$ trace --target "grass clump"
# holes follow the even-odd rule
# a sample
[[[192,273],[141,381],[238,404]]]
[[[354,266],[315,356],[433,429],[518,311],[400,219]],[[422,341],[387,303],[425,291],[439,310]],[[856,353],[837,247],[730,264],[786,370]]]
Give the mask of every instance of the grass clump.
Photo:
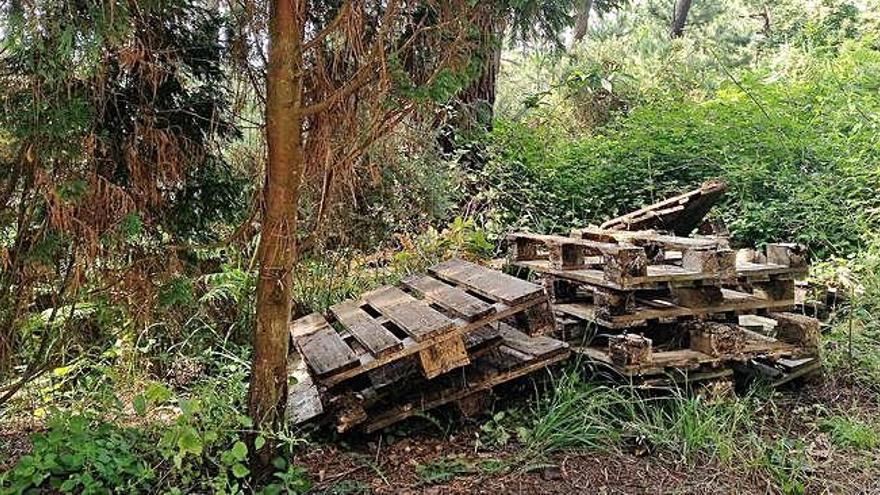
[[[821,430],[828,433],[833,444],[840,447],[849,448],[857,450],[872,450],[880,446],[880,434],[875,426],[854,417],[842,415],[835,415],[820,422],[819,426]]]
[[[743,448],[744,433],[752,423],[751,406],[747,398],[708,403],[703,397],[680,394],[649,396],[627,387],[614,388],[587,382],[575,371],[568,371],[552,381],[551,390],[537,401],[520,426],[515,427],[519,441],[525,445],[525,454],[530,458],[542,458],[559,451],[615,449],[630,446],[639,451],[656,449],[679,454],[685,462],[694,462],[701,458],[729,460]]]

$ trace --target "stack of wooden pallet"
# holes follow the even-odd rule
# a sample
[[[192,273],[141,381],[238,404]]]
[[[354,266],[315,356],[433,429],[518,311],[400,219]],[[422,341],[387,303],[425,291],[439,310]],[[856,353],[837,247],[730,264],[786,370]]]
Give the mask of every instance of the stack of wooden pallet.
[[[796,358],[815,354],[818,336],[818,321],[786,312],[794,306],[794,281],[808,272],[803,250],[794,244],[769,244],[762,253],[730,250],[726,237],[687,237],[648,231],[589,228],[572,231],[569,236],[513,234],[508,237],[511,263],[542,275],[566,338],[584,339],[576,349],[628,376],[665,375],[687,371],[715,376],[721,371],[731,373],[729,363]],[[773,330],[766,330],[770,325],[740,325],[740,316],[774,321]]]
[[[466,261],[451,260],[430,268],[428,274],[409,277],[398,286],[385,286],[331,307],[327,314],[311,314],[292,322],[291,334],[295,348],[302,357],[290,367],[296,384],[292,386],[288,411],[294,424],[322,415],[333,421],[340,432],[355,428],[371,432],[442,404],[457,403],[464,412],[472,412],[484,392],[498,385],[568,357],[568,344],[543,335],[553,329],[553,315],[542,287]]]

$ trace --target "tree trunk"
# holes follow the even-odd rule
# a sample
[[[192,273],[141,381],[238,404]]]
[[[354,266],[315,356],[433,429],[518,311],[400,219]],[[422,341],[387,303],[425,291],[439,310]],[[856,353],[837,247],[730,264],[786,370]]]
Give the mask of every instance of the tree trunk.
[[[572,42],[571,46],[573,47],[579,43],[584,37],[588,29],[589,19],[593,4],[593,0],[581,0],[578,5],[574,29],[573,28]]]
[[[477,19],[478,27],[481,32],[481,47],[478,55],[482,58],[482,70],[479,76],[459,94],[459,101],[465,113],[466,123],[477,127],[483,130],[491,130],[494,113],[494,105],[496,98],[496,83],[500,65],[504,26],[497,16],[491,14],[491,9],[486,9],[487,14]]]
[[[480,32],[480,45],[474,55],[481,58],[481,73],[469,84],[456,95],[457,113],[447,124],[437,139],[444,154],[451,155],[456,151],[456,138],[463,135],[468,141],[467,134],[473,132],[487,132],[492,130],[492,126],[496,96],[496,84],[501,62],[502,42],[505,26],[503,19],[487,4],[475,21],[476,27]],[[485,160],[484,151],[480,146],[471,146],[466,154],[459,159],[460,163],[468,168],[480,168]]]
[[[683,36],[684,29],[689,11],[692,1],[690,0],[676,0],[670,31],[670,36],[673,38],[677,38]]]
[[[298,0],[272,0],[271,5],[270,32],[267,78],[266,120],[268,155],[263,193],[264,209],[258,254],[260,263],[256,305],[256,325],[253,337],[253,352],[248,407],[256,431],[267,431],[275,428],[283,422],[287,391],[288,326],[291,314],[291,295],[292,273],[296,252],[297,197],[303,169],[303,155],[301,118],[298,112],[301,102],[302,31],[300,6]],[[260,450],[251,449],[253,474],[258,477],[268,471],[275,448],[269,439]]]

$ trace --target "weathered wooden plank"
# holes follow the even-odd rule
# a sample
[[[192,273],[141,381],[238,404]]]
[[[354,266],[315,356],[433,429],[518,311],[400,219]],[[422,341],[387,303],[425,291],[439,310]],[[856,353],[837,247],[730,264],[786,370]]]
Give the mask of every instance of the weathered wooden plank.
[[[306,361],[298,355],[288,366],[290,387],[286,411],[288,424],[297,425],[323,414],[324,408],[318,390],[308,371]]]
[[[565,343],[553,338],[545,336],[529,336],[513,327],[504,323],[499,323],[499,332],[503,340],[503,345],[538,359],[546,358],[560,352],[566,352],[567,346]]]
[[[678,282],[704,280],[712,276],[696,271],[689,271],[673,265],[647,265],[646,276],[632,277],[626,277],[621,280],[612,280],[606,277],[605,272],[601,269],[588,268],[568,270],[559,270],[552,268],[547,260],[534,260],[530,261],[517,262],[513,265],[529,269],[538,272],[553,275],[559,278],[619,290],[663,288],[671,282]]]
[[[609,220],[602,224],[603,229],[638,230],[649,228],[658,228],[672,231],[679,235],[687,235],[697,227],[711,208],[722,196],[726,188],[725,183],[718,181],[710,181],[703,184],[699,188],[644,207],[616,218]]]
[[[302,317],[291,323],[290,328],[290,333],[294,340],[302,336],[310,334],[327,326],[329,324],[322,315],[316,312]]]
[[[484,318],[473,322],[467,322],[463,320],[457,320],[456,325],[450,332],[436,335],[419,342],[409,337],[403,339],[404,347],[400,350],[381,357],[374,357],[367,354],[361,356],[361,365],[350,370],[346,370],[330,376],[321,378],[319,383],[328,387],[336,385],[344,381],[382,366],[386,364],[417,353],[454,335],[462,335],[517,313],[536,304],[544,302],[546,298],[537,298],[515,305],[508,306],[502,303],[494,303],[495,311]]]
[[[454,321],[430,307],[422,301],[416,299],[396,287],[385,286],[363,295],[364,300],[417,341],[423,340],[431,336],[445,332],[453,327]]]
[[[756,297],[740,292],[727,289],[722,289],[723,300],[717,303],[702,307],[686,307],[675,304],[666,298],[655,298],[651,299],[637,298],[635,307],[630,313],[619,315],[611,315],[601,314],[595,305],[586,303],[571,303],[555,305],[555,310],[612,328],[627,328],[649,320],[720,313],[732,311],[742,311],[758,309],[784,308],[792,305],[794,301],[774,301]]]
[[[335,330],[324,319],[322,326],[311,314],[304,323],[294,322],[294,329],[303,328],[307,325],[318,328],[309,328],[309,333],[297,335],[294,339],[295,344],[302,354],[309,366],[317,376],[325,376],[340,371],[356,367],[360,362],[350,347],[346,344]]]
[[[419,359],[425,378],[431,379],[456,368],[469,364],[470,360],[463,340],[461,336],[455,336],[419,352]]]
[[[429,272],[445,280],[455,283],[487,298],[513,305],[543,296],[543,289],[538,285],[495,271],[486,268],[476,264],[457,259],[452,259],[429,268]]]
[[[456,287],[450,286],[432,277],[415,275],[402,280],[403,285],[413,290],[426,300],[436,304],[458,317],[468,321],[473,321],[489,314],[494,311],[493,306],[478,298]]]
[[[572,230],[570,235],[576,238],[601,242],[608,242],[612,240],[618,243],[627,243],[638,246],[658,246],[668,250],[703,249],[709,249],[726,248],[727,240],[708,238],[694,238],[663,234],[651,230],[637,231],[627,231],[599,229],[594,227],[585,228]]]
[[[403,343],[385,327],[363,310],[358,303],[351,301],[345,301],[331,307],[330,310],[339,322],[374,356],[381,356],[398,350],[403,347]]]

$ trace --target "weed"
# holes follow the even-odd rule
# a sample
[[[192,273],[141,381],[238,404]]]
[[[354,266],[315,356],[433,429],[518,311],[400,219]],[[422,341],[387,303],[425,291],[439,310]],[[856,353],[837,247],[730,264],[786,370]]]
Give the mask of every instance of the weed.
[[[448,481],[459,475],[472,474],[479,471],[478,467],[474,465],[471,461],[461,457],[442,457],[425,464],[420,464],[416,466],[416,473],[422,485],[432,485]]]
[[[822,420],[819,425],[820,429],[829,433],[832,442],[837,446],[859,450],[871,450],[877,448],[880,443],[880,434],[875,427],[856,418],[841,415],[837,415]]]
[[[759,453],[754,464],[769,474],[774,484],[781,493],[788,495],[802,495],[805,491],[805,485],[811,468],[802,441],[784,438],[771,442],[759,442],[755,444]]]

